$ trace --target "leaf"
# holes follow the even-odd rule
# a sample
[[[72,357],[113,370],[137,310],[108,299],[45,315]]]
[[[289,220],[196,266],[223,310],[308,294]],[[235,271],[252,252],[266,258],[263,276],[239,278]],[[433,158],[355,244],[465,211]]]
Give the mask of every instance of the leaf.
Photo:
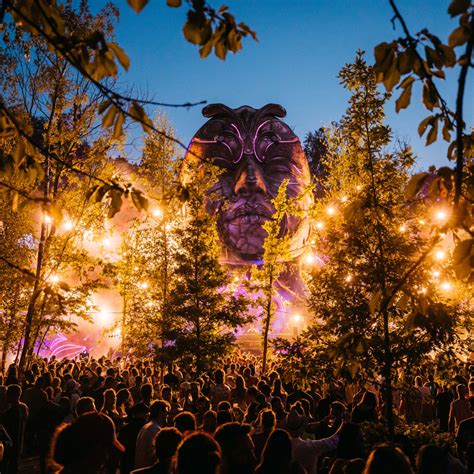
[[[436,119],[433,123],[431,128],[429,132],[428,133],[426,141],[426,146],[428,146],[434,142],[436,141],[438,132],[438,120]]]
[[[454,51],[451,47],[441,44],[438,49],[439,53],[443,56],[445,65],[448,67],[453,67],[456,62],[456,56]]]
[[[120,111],[117,115],[115,122],[113,134],[113,138],[118,139],[123,135],[123,125],[125,118],[124,114]]]
[[[421,188],[423,184],[429,175],[429,173],[417,173],[411,177],[404,191],[405,195],[409,200],[415,197]]]
[[[176,8],[180,7],[182,4],[182,0],[167,0],[167,4],[169,7]]]
[[[443,126],[442,132],[443,138],[445,141],[450,142],[450,132],[448,127],[446,123],[446,121]]]
[[[462,45],[468,41],[469,37],[469,31],[466,27],[458,26],[450,35],[448,41],[449,46],[454,47],[452,48]]]
[[[412,66],[413,62],[412,59],[411,50],[406,50],[399,54],[398,59],[398,68],[401,74],[406,74],[411,71]]]
[[[209,55],[212,50],[212,41],[209,41],[203,45],[200,49],[199,51],[200,55],[201,58],[205,58]]]
[[[448,12],[451,16],[452,17],[457,16],[467,11],[470,5],[470,0],[453,0],[449,6],[448,8]]]
[[[393,55],[393,58],[390,66],[388,70],[384,75],[384,79],[383,82],[386,89],[390,92],[393,88],[398,82],[400,78],[400,73],[397,66],[397,61],[395,55]]]
[[[148,199],[144,196],[142,192],[138,190],[135,190],[131,192],[131,194],[132,202],[138,211],[144,210],[147,211],[149,207],[149,203]]]
[[[408,76],[400,83],[399,88],[405,88],[411,85],[414,81],[414,77],[412,76]]]
[[[113,51],[116,57],[124,69],[128,71],[130,65],[130,61],[128,56],[125,52],[118,44],[114,42],[109,42],[111,43],[108,43],[109,48]]]
[[[218,41],[220,42],[216,44],[215,49],[215,55],[222,60],[225,60],[226,57],[227,49],[223,41]]]
[[[412,86],[411,84],[405,88],[402,93],[396,101],[396,112],[398,113],[400,110],[408,107],[410,103],[412,91]]]
[[[454,264],[459,264],[470,255],[474,245],[474,239],[469,239],[460,242],[456,246],[453,252],[453,260]]]
[[[118,112],[118,108],[113,104],[112,104],[107,111],[107,112],[102,119],[102,123],[103,127],[107,128],[111,127],[114,122],[115,116]]]
[[[382,297],[382,291],[379,290],[374,294],[369,302],[369,308],[371,315],[375,315],[375,314],[378,309],[379,308]]]
[[[432,123],[435,118],[435,117],[430,115],[424,119],[420,123],[418,127],[418,132],[420,137],[425,133],[427,126],[431,123]]]
[[[145,7],[148,2],[148,0],[127,0],[127,3],[134,9],[136,13],[140,13],[143,8]]]
[[[426,106],[431,112],[434,108],[438,103],[438,99],[436,93],[434,89],[429,81],[425,80],[423,84],[423,86],[422,99],[425,106]]]
[[[122,191],[117,189],[112,189],[109,193],[110,197],[110,201],[108,214],[108,218],[110,219],[114,217],[120,210],[122,205]]]

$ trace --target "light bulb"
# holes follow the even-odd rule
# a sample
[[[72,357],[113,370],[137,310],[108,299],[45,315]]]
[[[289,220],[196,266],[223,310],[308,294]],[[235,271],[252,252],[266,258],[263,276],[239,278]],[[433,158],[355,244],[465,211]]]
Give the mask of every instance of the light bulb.
[[[72,230],[74,226],[72,222],[73,221],[67,220],[63,222],[62,227],[65,231],[70,231]]]
[[[435,256],[434,254],[436,260],[441,261],[445,259],[446,255],[444,251],[440,249],[439,249],[435,252]]]
[[[154,208],[152,211],[152,215],[157,218],[162,217],[163,213],[161,209],[159,208]]]
[[[328,206],[326,209],[326,214],[327,212],[328,216],[334,216],[336,212],[336,209],[332,206]]]
[[[322,230],[324,227],[324,223],[321,221],[317,221],[315,224],[315,225],[318,230]]]

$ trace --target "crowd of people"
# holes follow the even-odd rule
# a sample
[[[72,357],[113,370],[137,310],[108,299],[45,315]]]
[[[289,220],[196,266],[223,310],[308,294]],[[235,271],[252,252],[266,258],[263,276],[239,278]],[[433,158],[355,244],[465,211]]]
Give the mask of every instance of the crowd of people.
[[[73,360],[37,360],[21,376],[14,364],[0,380],[0,473],[32,472],[19,469],[24,458],[36,459],[40,473],[175,474],[396,474],[449,474],[474,472],[474,380],[467,365],[455,375],[450,385],[440,385],[429,369],[419,370],[411,387],[394,393],[395,414],[407,422],[436,423],[439,430],[453,433],[457,445],[454,452],[446,447],[428,443],[415,453],[408,438],[399,435],[370,449],[365,443],[362,426],[366,422],[377,422],[383,418],[385,407],[384,397],[378,386],[362,382],[350,384],[334,379],[324,383],[313,379],[305,386],[286,372],[284,367],[275,363],[263,375],[258,372],[258,360],[255,356],[239,353],[222,362],[217,369],[196,376],[173,364],[164,370],[149,360],[129,360],[83,357]]]

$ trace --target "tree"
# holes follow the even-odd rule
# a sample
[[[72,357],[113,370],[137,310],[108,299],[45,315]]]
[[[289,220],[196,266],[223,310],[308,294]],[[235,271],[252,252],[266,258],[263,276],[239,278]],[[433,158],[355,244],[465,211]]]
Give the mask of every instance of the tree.
[[[23,328],[23,343],[19,364],[23,369],[33,353],[36,340],[44,340],[46,333],[54,327],[69,328],[73,326],[63,316],[72,311],[77,315],[86,316],[87,308],[82,302],[96,285],[93,276],[83,270],[94,263],[82,246],[83,232],[103,227],[104,215],[100,202],[90,199],[95,179],[109,178],[113,173],[105,158],[115,143],[108,134],[97,134],[97,114],[100,98],[91,91],[90,85],[81,79],[65,59],[55,51],[51,52],[43,38],[22,35],[17,28],[15,37],[9,43],[9,48],[2,51],[10,67],[3,89],[7,91],[17,113],[32,131],[41,148],[33,159],[31,146],[14,134],[6,137],[2,143],[2,182],[9,191],[13,204],[19,200],[18,185],[28,200],[42,203],[41,209],[22,217],[32,220],[31,244],[32,258],[26,268],[32,268],[32,287],[28,289],[28,301]],[[78,31],[90,23],[109,32],[113,31],[113,14],[115,10],[108,7],[93,17],[83,4],[80,11],[82,16],[70,12],[66,22]],[[66,282],[67,278],[75,284],[73,289]],[[4,254],[3,259],[7,264],[11,263]],[[20,215],[25,211],[18,205]],[[20,176],[25,181],[19,184]],[[79,174],[71,170],[81,170]]]
[[[474,263],[469,255],[474,244],[473,210],[474,192],[473,180],[474,170],[472,163],[474,152],[474,133],[464,119],[464,105],[467,76],[470,68],[474,66],[473,58],[474,36],[474,5],[468,0],[452,0],[448,8],[449,15],[453,18],[459,18],[458,26],[451,32],[446,45],[441,39],[424,28],[415,35],[411,33],[394,0],[388,0],[394,13],[393,23],[399,22],[403,32],[402,36],[389,43],[384,42],[374,47],[376,80],[383,83],[388,92],[396,88],[402,91],[396,102],[396,112],[409,107],[413,89],[419,83],[422,87],[422,102],[430,114],[419,123],[418,132],[420,136],[426,134],[426,144],[430,145],[438,139],[438,130],[442,127],[442,136],[445,141],[451,142],[448,149],[448,159],[455,162],[454,168],[442,167],[436,174],[434,182],[431,173],[420,173],[414,176],[409,186],[410,198],[414,198],[426,183],[430,183],[428,191],[433,200],[442,199],[451,203],[450,218],[440,230],[444,233],[449,232],[456,242],[456,249],[453,258],[453,266],[459,279],[470,282],[474,281]],[[458,68],[458,79],[455,105],[451,106],[440,92],[439,81],[447,79],[445,71],[450,68]],[[451,141],[451,137],[454,132],[456,137]]]
[[[213,366],[219,359],[230,351],[235,338],[234,332],[236,328],[248,322],[252,319],[248,312],[248,302],[244,296],[229,289],[231,277],[218,261],[219,253],[218,239],[214,219],[206,213],[200,188],[194,182],[193,192],[187,204],[187,218],[182,227],[177,228],[174,232],[177,248],[174,258],[176,265],[171,277],[171,286],[165,309],[169,324],[163,331],[163,346],[158,352],[159,357],[175,359],[192,366],[198,374]]]
[[[169,104],[132,97],[120,92],[107,81],[117,77],[120,65],[125,71],[129,68],[130,60],[124,50],[110,38],[110,29],[94,20],[88,9],[87,2],[81,2],[77,10],[70,1],[63,3],[45,0],[4,0],[0,9],[0,19],[4,30],[3,40],[8,45],[17,38],[37,40],[43,43],[51,53],[77,72],[78,78],[94,90],[101,98],[102,103],[98,111],[102,118],[102,127],[111,131],[115,138],[122,137],[124,124],[127,118],[140,123],[147,134],[152,130],[186,149],[185,145],[175,138],[167,135],[165,131],[156,129],[144,109],[146,105],[178,107],[188,107],[202,103]],[[97,184],[94,195],[101,200],[108,198],[111,212],[117,212],[121,207],[123,197],[131,197],[139,211],[147,200],[129,183],[124,183],[112,177],[101,178],[65,161],[53,150],[44,145],[35,134],[30,122],[15,106],[15,102],[8,95],[0,97],[0,138],[13,138],[18,143],[14,154],[15,162],[22,161],[26,170],[34,170],[45,156],[58,165],[67,166],[69,170],[95,180]],[[256,34],[243,22],[237,22],[225,5],[215,11],[206,1],[194,0],[186,3],[188,9],[183,31],[186,40],[199,46],[201,57],[205,57],[214,49],[216,56],[224,60],[228,51],[235,53],[241,49],[243,38],[249,36],[256,40]],[[8,183],[0,182],[0,186],[17,196],[30,197],[22,188],[12,188]],[[148,2],[143,0],[129,0],[130,5],[138,14]],[[168,0],[168,6],[177,8],[183,6],[180,0]],[[3,170],[8,176],[17,173],[17,166]],[[109,12],[116,13],[116,8],[108,4]],[[2,62],[3,72],[9,66],[7,62]]]
[[[406,203],[400,191],[407,185],[414,160],[408,148],[388,152],[391,139],[391,129],[384,124],[384,105],[389,95],[378,92],[373,68],[366,63],[362,52],[358,52],[354,62],[345,66],[339,76],[343,84],[351,93],[348,109],[332,142],[332,136],[328,136],[328,151],[324,164],[327,170],[325,197],[316,206],[315,218],[320,222],[318,249],[326,263],[314,269],[309,282],[309,306],[320,323],[311,328],[315,344],[330,354],[338,372],[352,379],[360,372],[372,379],[381,374],[384,408],[390,433],[394,434],[393,400],[392,393],[394,369],[406,369],[417,365],[430,351],[451,346],[457,342],[457,326],[468,322],[468,314],[450,298],[454,291],[446,275],[440,276],[445,263],[436,261],[444,250],[440,247],[434,249],[422,222],[429,219],[437,225],[432,209],[427,209],[424,203]],[[423,264],[418,263],[428,253],[430,259]],[[416,268],[408,276],[405,269]],[[441,242],[436,234],[434,238],[437,245]],[[437,274],[432,273],[435,264]]]

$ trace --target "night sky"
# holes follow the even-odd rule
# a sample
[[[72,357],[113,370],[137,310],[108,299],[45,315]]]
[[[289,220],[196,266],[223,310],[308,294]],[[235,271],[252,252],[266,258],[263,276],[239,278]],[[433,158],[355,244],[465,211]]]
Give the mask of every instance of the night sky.
[[[124,1],[118,2],[121,16],[116,39],[131,57],[130,72],[121,76],[120,86],[132,88],[135,94],[145,93],[149,99],[167,102],[180,102],[206,100],[210,102],[222,102],[234,108],[244,104],[259,107],[269,102],[281,103],[288,111],[286,121],[302,139],[307,132],[339,119],[347,107],[348,95],[338,82],[337,75],[344,63],[352,61],[358,48],[367,51],[367,59],[371,62],[373,58],[373,47],[382,41],[388,41],[401,34],[400,25],[394,31],[391,22],[392,13],[387,0],[244,0],[225,2],[239,21],[244,21],[258,33],[259,43],[244,39],[244,48],[235,55],[230,55],[225,62],[211,56],[204,60],[200,59],[197,48],[185,41],[181,31],[185,16],[186,8],[174,9],[167,7],[164,0],[152,0],[140,14],[136,14]],[[441,140],[427,148],[417,134],[418,123],[429,114],[420,104],[419,91],[415,87],[411,107],[397,115],[394,110],[394,98],[387,106],[387,116],[396,138],[409,142],[419,157],[418,168],[426,168],[431,164],[446,165],[446,143]],[[457,24],[458,19],[451,20],[447,12],[448,1],[436,0],[398,0],[397,3],[413,34],[425,26],[446,42],[450,32]],[[189,110],[166,109],[179,138],[187,144],[203,121],[200,107]],[[474,82],[471,76],[466,93],[466,122],[472,125],[474,112]],[[440,86],[450,105],[454,106],[457,75],[448,74],[447,81],[452,87]],[[139,156],[139,144],[135,141],[134,146],[127,148],[133,158]],[[222,4],[210,0],[215,8]],[[93,5],[99,7],[102,2],[96,1]]]

